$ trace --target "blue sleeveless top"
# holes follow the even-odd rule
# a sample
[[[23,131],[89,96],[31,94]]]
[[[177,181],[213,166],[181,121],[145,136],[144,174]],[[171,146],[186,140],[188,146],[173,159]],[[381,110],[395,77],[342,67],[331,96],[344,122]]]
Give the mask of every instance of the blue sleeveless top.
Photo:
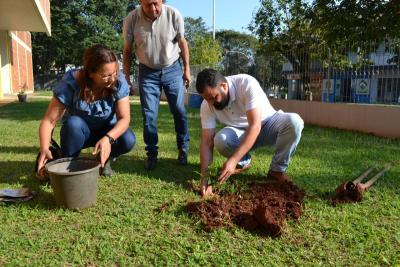
[[[121,71],[116,77],[116,92],[115,94],[102,99],[97,100],[91,103],[88,103],[80,98],[79,94],[80,90],[79,86],[73,74],[79,70],[75,69],[66,72],[61,81],[56,86],[53,91],[53,96],[61,103],[65,106],[67,110],[63,118],[64,121],[66,117],[73,115],[81,117],[88,125],[89,129],[100,129],[113,125],[117,122],[115,110],[116,108],[116,102],[120,99],[129,96],[129,88],[125,78]]]

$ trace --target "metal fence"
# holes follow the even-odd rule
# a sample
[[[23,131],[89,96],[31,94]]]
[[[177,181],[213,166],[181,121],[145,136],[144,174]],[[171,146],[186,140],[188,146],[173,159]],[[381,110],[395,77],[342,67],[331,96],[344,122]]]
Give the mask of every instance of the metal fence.
[[[308,49],[288,49],[283,52],[269,52],[260,57],[256,58],[254,66],[249,67],[247,73],[254,75],[270,97],[328,102],[344,102],[370,104],[379,104],[400,105],[400,42],[390,41],[379,43],[373,43],[342,46],[338,47],[318,46]]]
[[[211,67],[219,69],[225,75],[231,75],[239,73],[247,73],[257,78],[263,88],[269,97],[302,100],[329,102],[344,102],[370,104],[379,104],[400,105],[400,41],[387,41],[379,43],[370,43],[362,45],[356,44],[337,47],[331,46],[317,46],[307,49],[281,49],[277,52],[272,51],[259,55],[251,57],[242,53],[229,53],[230,57],[225,59],[217,66],[203,66],[195,65],[191,66],[192,82],[188,93],[196,93],[195,82],[198,73],[205,67]],[[56,75],[35,75],[35,88],[53,88],[57,81],[61,80],[62,74]],[[137,87],[137,65],[135,65],[131,79],[135,87]]]

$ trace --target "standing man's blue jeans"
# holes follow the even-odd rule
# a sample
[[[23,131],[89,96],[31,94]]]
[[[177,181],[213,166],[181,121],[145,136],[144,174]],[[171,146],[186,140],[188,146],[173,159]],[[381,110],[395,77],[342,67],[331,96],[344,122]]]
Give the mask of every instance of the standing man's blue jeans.
[[[254,145],[251,150],[264,146],[275,146],[275,152],[269,170],[277,172],[285,172],[300,140],[302,131],[304,126],[304,122],[298,114],[292,113],[285,113],[281,111],[278,111],[264,123]],[[223,156],[230,157],[234,153],[244,137],[246,129],[231,127],[225,127],[216,134],[214,138],[214,146]],[[242,167],[250,163],[251,159],[250,155],[248,152],[240,161],[238,164]]]
[[[158,136],[157,125],[158,111],[161,92],[163,88],[167,99],[170,110],[173,115],[175,127],[177,146],[179,150],[188,151],[189,147],[189,139],[188,126],[186,112],[184,105],[184,86],[182,68],[180,62],[176,61],[175,63],[168,67],[158,70],[149,68],[141,63],[139,66],[139,83],[140,97],[143,120],[143,125],[144,131],[143,135],[147,153],[148,156],[157,156],[158,152]]]
[[[80,116],[70,116],[65,119],[61,128],[60,137],[62,153],[64,157],[75,157],[79,155],[81,149],[89,147],[94,147],[99,140],[104,137],[106,133],[114,127],[114,125],[110,125],[101,129],[94,130],[89,128],[86,122]],[[129,127],[126,132],[117,139],[113,145],[112,143],[110,157],[117,157],[130,151],[134,146],[136,142],[136,138],[132,130]]]

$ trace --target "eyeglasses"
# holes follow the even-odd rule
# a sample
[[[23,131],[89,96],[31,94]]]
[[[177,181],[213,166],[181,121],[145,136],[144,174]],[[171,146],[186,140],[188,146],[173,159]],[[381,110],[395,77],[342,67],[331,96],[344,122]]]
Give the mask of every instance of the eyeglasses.
[[[107,82],[114,79],[116,77],[117,73],[116,72],[110,75],[104,76],[103,76],[97,73],[96,74],[103,82]]]

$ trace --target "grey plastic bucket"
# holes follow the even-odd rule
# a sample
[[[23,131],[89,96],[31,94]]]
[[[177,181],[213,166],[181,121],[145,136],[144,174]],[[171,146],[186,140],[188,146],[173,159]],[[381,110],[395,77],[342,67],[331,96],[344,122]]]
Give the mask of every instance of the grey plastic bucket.
[[[45,164],[46,171],[49,173],[51,185],[53,189],[55,200],[58,205],[71,209],[81,209],[93,206],[96,202],[98,188],[97,183],[99,175],[99,170],[100,166],[99,162],[93,159],[83,158],[62,158]]]

